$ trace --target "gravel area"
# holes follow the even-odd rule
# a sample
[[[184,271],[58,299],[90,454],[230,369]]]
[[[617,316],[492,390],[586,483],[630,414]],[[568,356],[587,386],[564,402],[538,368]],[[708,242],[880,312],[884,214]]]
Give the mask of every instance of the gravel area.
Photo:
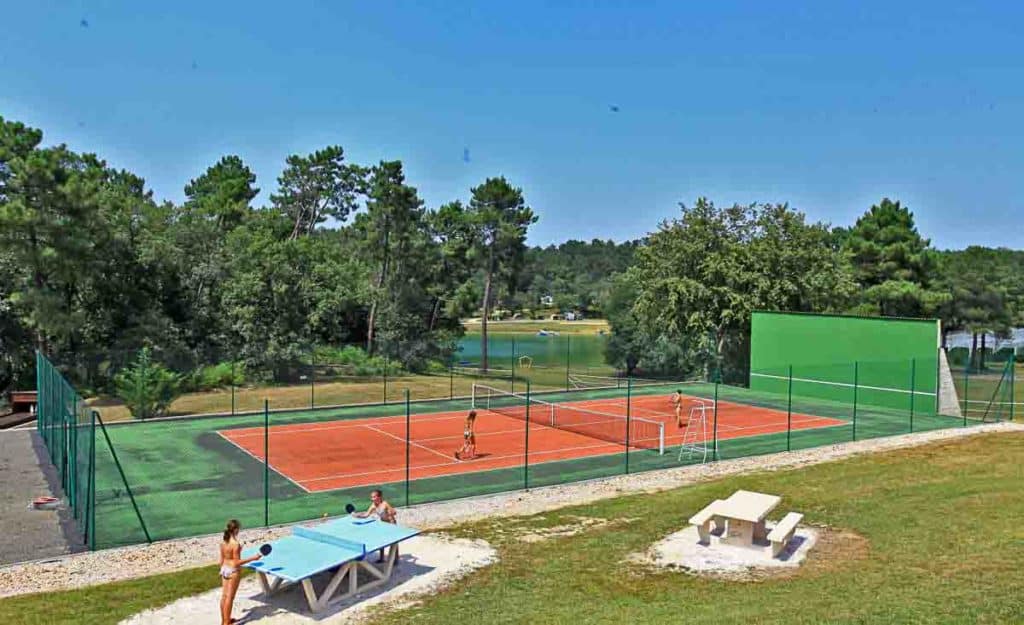
[[[314,616],[310,613],[301,588],[294,586],[281,591],[268,600],[264,598],[256,575],[246,578],[240,586],[234,606],[234,616],[242,623],[259,623],[263,625],[288,625],[358,623],[370,621],[380,608],[411,605],[420,598],[494,561],[497,552],[485,542],[449,538],[439,534],[414,537],[402,545],[403,554],[388,584],[351,597]],[[185,598],[158,609],[145,611],[121,622],[121,625],[183,625],[204,622],[217,623],[221,593],[220,588],[197,596]],[[326,574],[313,579],[318,590],[326,585],[330,576]]]
[[[799,526],[787,547],[778,557],[771,557],[770,546],[764,546],[758,549],[735,546],[720,543],[717,536],[713,536],[709,545],[700,545],[697,527],[689,526],[655,543],[647,553],[629,560],[633,562],[657,567],[675,569],[682,568],[695,573],[727,574],[744,573],[754,569],[797,568],[817,541],[819,533],[815,528]]]
[[[35,559],[53,557],[86,550],[67,511],[63,507],[53,510],[35,510],[30,508],[31,500],[41,496],[63,497],[55,470],[49,461],[41,440],[33,430],[0,431],[0,529],[0,565]]]
[[[1024,432],[1024,424],[998,423],[963,429],[943,430],[847,443],[792,452],[745,458],[682,468],[649,472],[516,492],[424,505],[400,511],[400,523],[424,530],[438,529],[457,523],[488,517],[527,515],[626,494],[657,491],[736,474],[805,466],[853,456],[994,432]],[[34,592],[74,588],[210,564],[215,561],[220,536],[206,536],[68,556],[51,561],[27,563],[0,568],[0,597]],[[249,543],[260,543],[290,532],[289,527],[242,531],[242,540]]]

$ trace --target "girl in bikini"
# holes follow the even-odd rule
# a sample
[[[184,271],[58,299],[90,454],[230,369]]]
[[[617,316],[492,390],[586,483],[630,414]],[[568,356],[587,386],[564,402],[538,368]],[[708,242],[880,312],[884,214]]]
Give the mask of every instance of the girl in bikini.
[[[476,458],[475,420],[477,415],[476,410],[471,410],[467,415],[464,426],[464,441],[463,445],[453,456],[458,460],[464,460]]]
[[[358,518],[365,518],[376,517],[381,521],[386,523],[397,524],[397,510],[388,502],[383,497],[382,490],[376,489],[370,493],[371,504],[365,512],[353,512],[352,516]],[[378,562],[384,562],[384,549],[380,549]],[[395,549],[397,566],[398,549],[396,544]]]
[[[685,424],[682,419],[683,396],[681,390],[676,390],[672,397],[672,404],[673,402],[675,416],[678,428],[682,428]]]
[[[221,625],[230,625],[236,622],[231,616],[234,601],[240,581],[240,566],[258,560],[263,556],[258,555],[245,559],[241,559],[241,546],[237,538],[240,528],[240,524],[238,520],[233,519],[227,522],[223,535],[223,541],[220,547],[220,575],[222,583],[221,616]]]

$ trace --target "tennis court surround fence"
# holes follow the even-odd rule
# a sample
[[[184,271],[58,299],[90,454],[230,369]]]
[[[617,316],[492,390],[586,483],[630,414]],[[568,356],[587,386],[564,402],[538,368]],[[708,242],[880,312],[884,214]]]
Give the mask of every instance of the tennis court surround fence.
[[[406,506],[754,455],[766,454],[884,436],[1012,419],[1019,408],[1014,392],[1015,364],[1012,358],[996,372],[953,371],[956,401],[940,408],[939,381],[919,385],[919,381],[938,372],[921,372],[914,362],[872,362],[752,371],[747,386],[731,385],[709,380],[680,381],[633,378],[569,371],[569,389],[535,385],[528,379],[504,379],[501,386],[481,379],[477,396],[419,399],[403,388],[400,401],[299,409],[264,401],[259,410],[213,415],[107,423],[44,355],[37,353],[38,431],[60,476],[67,504],[90,548],[97,549],[217,532],[227,517],[239,518],[246,527],[274,525],[338,514],[347,502],[361,502],[371,488],[380,487],[394,504]],[[362,475],[315,473],[306,480],[275,468],[290,432],[327,431],[360,424],[370,418],[387,431],[389,443],[360,449]],[[474,471],[464,462],[458,472],[423,471],[430,463],[415,459],[435,449],[454,449],[461,440],[461,417],[474,405],[483,415],[523,412],[521,432],[505,432],[506,448],[514,450],[504,466]],[[651,443],[649,406],[663,396],[668,413],[668,396],[677,389],[707,408],[707,457],[679,453],[680,439],[670,437],[660,447]],[[561,427],[543,420],[603,401],[609,424],[601,430],[611,435],[577,431],[573,434],[600,440],[601,454],[570,458],[551,449],[552,437],[538,436],[538,428]],[[330,449],[319,448],[314,440],[302,465],[315,469],[330,460]],[[440,444],[437,431],[425,426],[447,414],[453,423]],[[807,427],[810,418],[824,418],[828,426]]]

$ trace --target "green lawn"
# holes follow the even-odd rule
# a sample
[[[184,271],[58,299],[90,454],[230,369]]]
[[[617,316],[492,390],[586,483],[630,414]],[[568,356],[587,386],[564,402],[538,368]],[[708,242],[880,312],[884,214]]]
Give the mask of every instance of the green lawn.
[[[1024,623],[1024,578],[1018,573],[1024,554],[1024,498],[1020,494],[1024,433],[982,436],[792,470],[728,478],[653,495],[623,497],[530,517],[485,520],[453,529],[458,535],[488,539],[500,550],[501,561],[424,600],[423,604],[374,619],[381,623],[450,624],[454,622],[515,623],[739,623],[746,624],[977,623]],[[831,528],[845,538],[816,550],[798,572],[787,577],[746,582],[699,578],[680,572],[652,572],[622,561],[683,525],[687,517],[714,498],[725,496],[739,487],[783,495],[785,509],[802,511],[808,523]],[[132,612],[213,587],[216,580],[210,568],[84,590],[0,600],[0,622],[112,624]],[[514,540],[523,529],[572,523],[577,515],[621,521],[617,525],[536,544]]]

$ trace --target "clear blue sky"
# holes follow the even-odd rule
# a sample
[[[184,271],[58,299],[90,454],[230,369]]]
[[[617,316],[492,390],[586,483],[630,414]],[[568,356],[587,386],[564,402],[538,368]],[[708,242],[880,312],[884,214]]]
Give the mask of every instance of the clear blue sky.
[[[400,158],[429,207],[460,197],[487,176],[503,174],[520,187],[541,219],[530,235],[532,244],[597,237],[621,240],[642,235],[702,194],[718,203],[787,202],[816,219],[846,225],[884,195],[900,199],[916,213],[921,231],[943,249],[976,244],[1024,247],[1024,2],[532,2],[383,2],[4,2],[0,8],[0,115],[44,129],[46,141],[93,153],[145,177],[158,198],[181,200],[183,185],[224,154],[237,153],[256,171],[265,201],[287,155],[339,143],[356,163]]]

